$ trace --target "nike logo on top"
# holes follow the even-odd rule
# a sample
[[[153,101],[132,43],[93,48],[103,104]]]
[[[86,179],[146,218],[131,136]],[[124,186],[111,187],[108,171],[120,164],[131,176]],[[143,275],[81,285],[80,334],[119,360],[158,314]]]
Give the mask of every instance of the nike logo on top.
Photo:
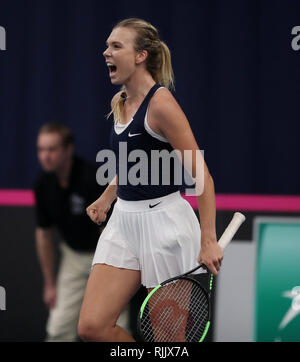
[[[128,136],[131,137],[137,136],[142,134],[143,133],[132,134],[129,132]]]
[[[162,202],[158,202],[158,203],[153,205],[149,204],[149,208],[153,208],[161,203]]]

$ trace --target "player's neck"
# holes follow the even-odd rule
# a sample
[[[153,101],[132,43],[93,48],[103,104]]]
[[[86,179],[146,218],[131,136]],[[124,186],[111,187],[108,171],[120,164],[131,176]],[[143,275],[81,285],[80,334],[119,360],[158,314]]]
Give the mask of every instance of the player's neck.
[[[149,73],[145,73],[141,79],[141,77],[137,77],[133,79],[132,79],[126,84],[125,85],[125,89],[127,97],[130,100],[136,100],[145,98],[150,89],[154,86],[155,82]]]

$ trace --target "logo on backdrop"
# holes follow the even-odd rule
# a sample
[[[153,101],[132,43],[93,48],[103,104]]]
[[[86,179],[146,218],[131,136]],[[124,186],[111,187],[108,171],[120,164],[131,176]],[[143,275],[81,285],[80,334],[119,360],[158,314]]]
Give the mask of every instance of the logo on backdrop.
[[[284,291],[282,294],[283,297],[288,298],[292,300],[289,308],[285,314],[278,328],[280,330],[282,330],[287,327],[287,325],[295,319],[300,313],[300,286],[295,286],[292,290]],[[281,340],[280,338],[276,338],[275,341],[280,342]]]
[[[292,40],[291,45],[292,49],[296,51],[298,51],[300,48],[300,26],[294,26],[291,33],[292,35],[296,35]]]
[[[6,31],[4,27],[0,26],[0,50],[4,51],[5,49],[6,51]]]
[[[6,292],[4,287],[0,286],[0,311],[6,310]]]
[[[300,286],[296,286],[290,291],[286,291],[281,295],[284,297],[292,299],[291,305],[290,307],[283,318],[279,326],[279,330],[285,328],[299,313],[300,315]]]

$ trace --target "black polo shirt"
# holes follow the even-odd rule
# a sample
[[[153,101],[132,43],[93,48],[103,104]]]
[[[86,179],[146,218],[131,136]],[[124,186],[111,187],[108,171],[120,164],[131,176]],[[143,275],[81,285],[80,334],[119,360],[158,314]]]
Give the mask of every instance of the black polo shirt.
[[[102,194],[106,187],[99,186],[96,181],[96,174],[97,168],[85,161],[75,156],[73,161],[68,188],[62,188],[59,183],[55,173],[43,172],[36,181],[34,188],[36,203],[36,222],[38,227],[47,228],[53,226],[57,227],[63,239],[72,249],[80,251],[91,251],[95,249],[100,233],[100,227],[91,221],[86,212],[86,207],[96,200]],[[110,212],[106,221],[106,223],[111,213]],[[101,226],[105,226],[104,222]]]

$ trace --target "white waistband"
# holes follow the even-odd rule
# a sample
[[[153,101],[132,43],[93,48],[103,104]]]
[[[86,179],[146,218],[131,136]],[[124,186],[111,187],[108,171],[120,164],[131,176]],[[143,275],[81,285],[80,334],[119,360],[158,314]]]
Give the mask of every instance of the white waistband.
[[[125,211],[133,212],[144,211],[151,211],[161,209],[181,198],[180,191],[175,191],[177,192],[161,197],[152,199],[133,201],[129,201],[118,198],[116,205],[120,210]]]

